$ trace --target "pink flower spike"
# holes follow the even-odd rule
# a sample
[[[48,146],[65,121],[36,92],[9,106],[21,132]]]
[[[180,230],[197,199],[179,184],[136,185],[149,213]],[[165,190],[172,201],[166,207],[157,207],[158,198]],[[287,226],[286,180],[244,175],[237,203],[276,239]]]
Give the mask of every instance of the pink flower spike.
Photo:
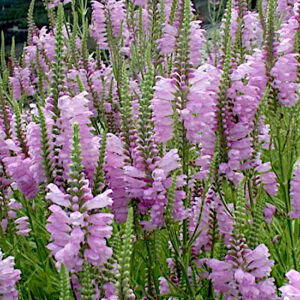
[[[14,257],[10,256],[4,259],[3,256],[1,249],[0,250],[0,291],[1,299],[6,300],[17,300],[18,298],[18,292],[16,288],[16,283],[21,279],[20,277],[21,271],[16,269],[14,269],[15,262],[14,261]]]
[[[300,299],[300,273],[294,270],[290,270],[287,274],[286,272],[286,276],[289,280],[289,283],[286,284],[279,289],[282,293],[282,297],[285,299],[293,300],[297,300]]]

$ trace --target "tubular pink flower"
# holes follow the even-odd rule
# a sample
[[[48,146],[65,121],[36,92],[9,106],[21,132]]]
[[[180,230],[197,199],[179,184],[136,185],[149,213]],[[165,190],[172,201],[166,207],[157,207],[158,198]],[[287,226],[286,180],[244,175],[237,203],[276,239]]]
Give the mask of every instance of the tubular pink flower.
[[[164,25],[163,23],[162,34],[162,38],[159,39],[158,42],[160,50],[160,53],[163,55],[168,55],[175,52],[176,44],[176,42],[177,28],[169,24],[165,23]]]
[[[273,216],[276,212],[276,206],[273,205],[269,203],[266,203],[266,205],[264,211],[264,216],[266,223],[270,223],[272,222],[272,218]]]
[[[159,284],[160,282],[159,286],[160,292],[162,295],[165,294],[169,294],[170,292],[170,290],[168,282],[164,277],[159,277]]]
[[[144,198],[147,194],[148,198],[150,193],[152,199],[154,199],[154,204],[152,205],[151,216],[152,225],[153,224],[159,227],[163,225],[164,221],[163,215],[167,204],[167,179],[170,174],[170,172],[180,167],[179,159],[180,160],[177,149],[172,149],[164,155],[161,159],[157,161],[156,166],[152,173],[153,182],[152,183],[152,187],[144,192]],[[178,220],[182,220],[185,216],[180,215],[182,210],[185,211],[182,203],[182,199],[178,198],[178,193],[177,196],[175,191],[175,201],[173,208],[174,218]],[[179,210],[176,214],[176,209]]]
[[[71,127],[76,121],[80,127],[80,137],[84,170],[86,175],[89,180],[93,178],[98,158],[99,144],[99,138],[91,133],[93,127],[91,126],[90,117],[92,113],[89,109],[89,103],[86,92],[82,92],[72,98],[68,96],[59,97],[58,103],[61,113],[61,119],[63,123],[62,131],[59,138],[59,142],[61,141],[63,147],[60,156],[64,166],[65,174],[68,173],[70,161],[71,143],[72,131]]]
[[[26,216],[19,218],[15,220],[15,224],[17,225],[17,234],[23,236],[29,236],[29,232],[32,230],[29,228],[28,217]]]
[[[27,198],[32,199],[37,195],[39,191],[39,187],[37,182],[35,181],[33,172],[31,170],[32,162],[30,158],[22,159],[19,155],[12,157],[6,157],[4,160],[5,165],[9,174],[16,183],[18,188]]]
[[[279,91],[278,98],[282,105],[287,106],[294,106],[298,101],[299,97],[298,92],[300,85],[298,82],[298,72],[299,64],[297,60],[298,55],[292,53],[279,57],[271,71],[271,75],[274,76],[273,87]]]
[[[180,29],[182,20],[183,8],[183,2],[179,1],[178,0],[177,10],[175,14],[175,18],[173,24],[178,30]],[[192,6],[192,3],[191,4]]]
[[[142,10],[142,22],[143,32],[148,35],[150,33],[150,29],[149,31],[151,24],[150,26],[151,22],[150,17],[148,11],[146,7],[143,7]],[[148,3],[147,2],[146,0],[137,0],[136,1]],[[137,17],[136,24],[137,27],[139,23],[138,18]]]
[[[15,70],[15,76],[9,78],[11,86],[13,87],[13,93],[14,99],[19,100],[21,97],[22,93],[20,80],[17,76],[17,70]]]
[[[105,238],[109,238],[112,233],[112,228],[107,226],[112,223],[113,216],[110,214],[110,219],[105,222],[107,223],[100,224],[90,223],[89,230],[90,234],[87,239],[87,242],[89,246],[89,249],[84,250],[85,257],[89,260],[91,264],[101,266],[111,257],[112,253],[112,249],[107,246]]]
[[[84,233],[81,228],[79,226],[75,227],[74,227],[70,233],[68,242],[55,254],[55,258],[57,261],[57,265],[56,263],[57,268],[59,268],[61,263],[63,263],[67,266],[69,270],[74,270],[79,271],[81,268],[83,261],[81,257],[80,259],[79,253],[80,255],[81,244],[83,244],[84,240]]]
[[[277,4],[277,10],[279,14],[283,14],[285,20],[291,17],[293,13],[293,11],[294,3],[297,1],[293,0],[279,0]]]
[[[232,107],[233,117],[237,117],[237,121],[231,120],[226,126],[225,132],[227,141],[227,146],[229,147],[228,154],[229,162],[221,165],[220,171],[225,172],[228,179],[233,181],[237,186],[242,176],[237,172],[247,170],[254,167],[253,154],[253,137],[250,135],[254,128],[254,124],[256,115],[267,84],[267,79],[265,65],[262,51],[255,49],[253,55],[246,55],[246,62],[238,66],[238,68],[232,72],[231,77],[232,84],[227,92],[227,96],[232,99],[233,103],[233,109]],[[266,188],[270,188],[270,192],[275,193],[276,185],[271,187],[270,182],[272,174],[262,176],[264,181]]]
[[[56,185],[51,183],[47,186],[49,190],[49,191],[47,194],[46,199],[51,202],[63,207],[69,207],[71,203],[69,200],[70,198],[70,196],[62,192]]]
[[[260,282],[257,285],[258,290],[259,288],[259,295],[260,299],[265,300],[273,299],[277,299],[276,288],[274,282],[274,278],[269,278],[265,280]]]
[[[43,27],[39,30],[38,34],[33,36],[33,43],[37,46],[39,50],[45,53],[47,58],[51,61],[54,61],[55,57],[55,40],[54,31],[52,30],[48,32],[48,30],[45,25],[44,27]]]
[[[259,176],[259,178],[264,187],[264,188],[271,196],[275,196],[277,194],[278,190],[278,184],[276,180],[276,176],[274,172],[271,171],[271,167],[270,162],[264,163],[262,164],[259,159],[258,163],[259,163],[257,167],[255,168],[256,172],[261,173]]]
[[[163,170],[161,169],[155,169],[152,174],[153,179],[152,188],[147,189],[144,193],[144,198],[145,198],[149,197],[151,202],[151,198],[155,200],[153,206],[152,204],[151,213],[151,225],[157,227],[161,227],[164,223],[164,219],[163,215],[165,207],[167,204],[167,192],[163,184],[163,182],[166,177]]]
[[[295,171],[294,169],[293,177],[291,181],[291,192],[290,190],[291,200],[292,210],[289,214],[293,219],[298,218],[300,218],[300,162],[297,162],[295,166]]]
[[[70,199],[73,201],[65,201],[66,197],[70,198],[70,196],[61,192],[55,185],[51,184],[48,187],[51,192],[47,194],[47,199],[60,205],[51,205],[49,209],[52,213],[48,219],[47,229],[51,234],[51,238],[52,242],[46,247],[51,251],[57,262],[57,268],[62,262],[67,266],[69,270],[80,270],[82,265],[82,259],[79,252],[82,251],[85,258],[93,265],[102,266],[112,254],[112,250],[106,244],[106,238],[110,237],[112,233],[112,227],[110,225],[114,219],[111,214],[99,212],[99,209],[111,204],[113,200],[107,195],[112,192],[109,190],[93,198],[87,182],[82,189],[84,203],[78,203],[78,197],[74,196]],[[85,243],[87,246],[83,252],[82,248]]]
[[[85,208],[88,210],[103,208],[104,207],[109,206],[111,205],[113,201],[112,200],[108,195],[112,193],[112,190],[107,190],[101,194],[96,196],[92,199],[85,202],[83,206],[83,208]]]
[[[295,38],[296,33],[299,27],[299,23],[297,17],[293,16],[290,18],[285,22],[283,22],[278,32],[280,36],[279,39],[279,43],[277,47],[276,46],[276,51],[279,53],[288,54],[294,52]]]
[[[269,124],[265,124],[265,117],[262,116],[262,117],[259,123],[259,129],[258,142],[262,144],[262,148],[265,149],[269,149],[270,140],[270,136],[269,132],[270,126]]]
[[[248,50],[252,50],[253,48],[260,47],[262,43],[263,39],[263,30],[260,22],[258,13],[248,11],[244,14],[243,19],[244,25],[243,32],[242,41],[243,39],[243,44],[246,48]]]
[[[56,205],[52,205],[48,208],[51,212],[50,218],[49,216],[48,220],[48,224],[46,226],[47,231],[51,234],[51,237],[52,243],[48,244],[47,248],[51,251],[53,256],[55,256],[58,251],[62,249],[68,243],[69,239],[69,232],[71,231],[71,227],[69,225],[70,222],[67,214],[60,206]]]
[[[257,287],[256,288],[255,278],[254,276],[240,269],[238,269],[234,274],[234,278],[238,284],[239,286],[239,291],[243,299],[256,299],[259,295],[259,291]]]
[[[251,55],[246,56],[247,61],[241,65],[232,73],[231,78],[233,82],[230,90],[231,96],[233,96],[235,100],[233,109],[235,114],[236,114],[245,122],[253,122],[253,119],[257,111],[258,106],[266,88],[267,81],[266,72],[263,55],[262,51],[255,49],[255,52]],[[246,80],[247,84],[246,85],[241,82]]]
[[[212,281],[213,282],[215,291],[219,294],[222,293],[228,294],[232,291],[230,290],[235,287],[234,282],[234,275],[233,271],[232,266],[229,262],[220,261],[216,259],[211,259],[208,261],[208,265],[212,270],[212,271],[209,277]]]
[[[14,94],[14,98],[18,101],[21,97],[22,93],[24,93],[28,96],[30,96],[34,95],[35,91],[30,80],[31,74],[31,73],[28,67],[23,68],[15,67],[14,70],[13,75],[14,76],[10,77],[10,82],[13,88]]]
[[[112,191],[112,198],[114,199],[112,207],[115,217],[118,222],[125,222],[127,217],[129,197],[126,188],[126,176],[123,169],[124,163],[126,157],[125,155],[122,141],[116,136],[112,134],[108,134],[107,139],[107,148],[104,169],[106,173],[106,178],[109,187]]]
[[[104,5],[96,0],[92,0],[92,19],[91,32],[91,36],[95,38],[101,50],[102,49],[107,49],[108,45],[107,46],[106,29],[106,21]]]
[[[175,197],[173,207],[173,216],[175,220],[181,221],[187,218],[188,216],[188,211],[184,206],[184,200],[186,197],[186,193],[183,191],[179,189],[175,191]],[[178,188],[180,187],[179,185]]]
[[[142,201],[138,204],[139,212],[142,214],[146,214],[148,210],[154,203],[154,199],[152,196],[153,190],[151,189],[147,189],[147,183],[151,183],[150,179],[146,180],[146,173],[143,171],[141,171],[134,167],[127,167],[127,165],[124,169],[126,177],[125,179],[126,181],[126,186],[128,190],[129,196],[134,199],[138,199]]]
[[[37,123],[30,122],[27,127],[27,133],[26,137],[27,141],[27,144],[29,148],[29,154],[31,158],[32,162],[32,166],[31,167],[35,181],[39,183],[43,182],[46,179],[45,174],[43,168],[43,160],[41,150],[42,147],[41,142],[41,134],[40,127]]]
[[[153,117],[155,132],[155,140],[158,142],[166,142],[172,138],[173,132],[172,124],[173,122],[172,117],[173,113],[172,102],[175,98],[176,88],[174,84],[173,86],[172,80],[168,78],[164,78],[160,77],[157,81],[155,86],[155,90],[152,102]]]
[[[237,7],[233,7],[231,13],[230,31],[230,33],[232,45],[234,45],[236,37],[236,32],[238,28],[238,24],[237,19],[238,21],[238,9]],[[223,36],[224,32],[225,24],[225,19],[223,18],[221,26],[222,34]]]
[[[171,13],[171,9],[173,0],[165,0],[164,14],[165,18],[165,22],[169,22],[169,18]]]
[[[105,298],[102,298],[102,300],[118,300],[118,296],[116,294],[117,292],[115,287],[114,284],[113,284],[109,282],[109,283],[104,284],[102,287],[105,292]]]
[[[201,147],[201,156],[195,161],[196,165],[200,166],[201,168],[200,172],[195,177],[205,179],[208,174],[210,162],[214,153],[215,143],[215,130],[217,123],[216,117],[218,88],[220,80],[220,73],[217,68],[208,64],[204,64],[192,73],[189,81],[190,85],[189,92],[187,96],[188,101],[185,109],[181,112],[181,116],[184,121],[184,124],[187,131],[187,137],[190,142],[195,143],[200,143]]]
[[[55,7],[59,6],[60,3],[63,3],[65,5],[71,2],[71,0],[62,0],[64,1],[56,0],[50,0],[48,3],[48,8],[51,9],[55,8]]]
[[[294,270],[290,270],[290,271],[286,273],[286,276],[289,280],[290,281],[279,289],[282,293],[282,295],[283,299],[288,298],[286,299],[292,300],[296,300],[300,298],[300,273]]]
[[[18,292],[16,288],[16,283],[21,279],[20,277],[21,271],[17,269],[14,269],[14,257],[10,256],[4,259],[2,252],[0,248],[0,291],[1,299],[6,300],[17,300],[18,298]]]
[[[167,204],[167,190],[171,184],[170,172],[180,167],[179,161],[179,157],[177,153],[177,149],[172,149],[161,158],[157,157],[155,163],[149,166],[152,170],[150,179],[146,174],[146,172],[136,167],[130,166],[125,166],[124,168],[126,176],[126,184],[131,198],[140,200],[138,207],[141,214],[146,214],[151,208],[151,222],[147,221],[142,222],[144,229],[152,229],[157,227],[161,227],[164,223],[164,219],[163,215]],[[173,217],[178,220],[181,220],[187,216],[186,212],[183,206],[182,201],[185,195],[183,191],[176,190],[173,208]],[[181,180],[179,175],[177,182],[177,187],[184,185],[183,180]]]
[[[278,184],[276,181],[276,176],[274,172],[269,172],[261,175],[260,178],[264,186],[264,188],[270,195],[274,196],[277,194],[278,190]]]
[[[195,68],[199,66],[202,57],[203,45],[204,45],[206,40],[205,37],[204,33],[204,29],[201,29],[201,21],[197,20],[199,21],[192,21],[191,24],[191,31],[189,44],[190,50],[190,61],[191,65]]]
[[[125,5],[124,0],[119,1],[113,0],[108,0],[107,5],[108,8],[110,12],[111,22],[112,20],[113,32],[114,36],[117,37],[120,35],[121,31],[121,25],[122,27],[122,36],[127,37],[129,34],[126,21],[126,16]]]
[[[8,205],[9,210],[8,212],[8,216],[13,219],[17,218],[17,211],[21,209],[22,208],[22,204],[14,199],[15,198],[11,198]]]
[[[220,237],[226,245],[229,244],[230,239],[233,227],[232,219],[230,215],[219,198],[216,192],[211,187],[206,195],[206,197],[202,208],[199,207],[199,210],[195,216],[192,216],[193,220],[189,229],[192,233],[195,228],[196,224],[200,211],[202,210],[201,218],[199,226],[197,232],[203,231],[196,240],[193,245],[193,252],[197,254],[199,253],[202,247],[204,247],[205,251],[209,251],[211,246],[210,232],[211,212],[215,211],[218,224],[218,228]],[[195,212],[195,206],[194,209]]]
[[[246,265],[245,266],[250,273],[257,278],[262,279],[270,275],[272,267],[274,263],[274,261],[269,259],[270,255],[268,248],[263,244],[259,244],[254,250],[248,252],[245,256],[245,261]]]
[[[134,4],[140,6],[146,6],[147,2],[147,0],[134,0]]]
[[[163,170],[165,178],[166,177],[167,177],[171,171],[176,169],[180,167],[178,151],[177,149],[172,149],[163,156],[156,164],[156,168],[161,169]]]
[[[267,278],[271,272],[271,268],[273,265],[273,261],[268,259],[270,255],[265,245],[261,244],[253,250],[248,250],[244,256],[239,258],[239,261],[236,263],[227,257],[227,261],[221,261],[214,259],[209,259],[207,263],[212,270],[212,271],[209,277],[213,282],[217,295],[224,293],[225,299],[231,299],[235,298],[242,299],[249,299],[253,300],[258,299],[270,300],[277,299],[276,290],[273,278]]]

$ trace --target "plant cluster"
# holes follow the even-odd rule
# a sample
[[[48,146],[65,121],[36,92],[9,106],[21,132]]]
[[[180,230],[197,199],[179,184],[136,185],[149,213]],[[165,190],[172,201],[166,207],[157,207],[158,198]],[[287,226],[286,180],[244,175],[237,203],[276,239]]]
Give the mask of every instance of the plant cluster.
[[[300,161],[300,106],[299,98],[300,0],[259,0],[255,9],[245,0],[228,0],[221,24],[218,24],[224,3],[210,1],[208,10],[213,25],[207,31],[202,28],[190,0],[92,0],[90,8],[86,0],[45,0],[50,27],[37,28],[34,21],[34,0],[32,0],[28,15],[28,39],[21,56],[17,59],[12,42],[9,64],[5,59],[4,35],[1,43],[0,100],[0,299],[108,299],[112,300],[147,299],[243,299],[247,300],[300,299]],[[73,12],[67,18],[64,12],[65,4]]]

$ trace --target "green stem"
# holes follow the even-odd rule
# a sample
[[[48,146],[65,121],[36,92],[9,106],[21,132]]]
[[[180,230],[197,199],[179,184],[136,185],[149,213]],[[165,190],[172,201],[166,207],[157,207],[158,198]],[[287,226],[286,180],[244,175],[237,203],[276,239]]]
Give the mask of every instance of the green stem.
[[[33,214],[32,207],[30,207],[29,202],[24,196],[23,201],[24,199],[23,204],[25,204],[26,214],[28,217],[29,222],[32,230],[34,240],[36,244],[38,254],[40,258],[40,261],[43,261],[43,257],[40,246],[38,241],[37,236],[34,224],[32,217]]]
[[[254,217],[255,207],[253,196],[253,192],[251,183],[250,179],[247,181],[248,191],[250,201],[251,213],[252,217],[253,215]]]
[[[290,197],[289,192],[288,181],[286,178],[284,170],[283,161],[283,154],[281,150],[281,145],[279,131],[279,127],[277,127],[277,134],[279,158],[281,178],[281,187],[283,190],[284,199],[285,203],[286,212],[287,216],[290,210]],[[288,223],[289,236],[292,249],[291,250],[293,265],[295,270],[297,270],[297,263],[296,259],[295,246],[293,234],[292,223],[292,221],[289,216],[287,221]]]
[[[290,240],[292,248],[292,254],[293,266],[296,271],[297,269],[297,263],[295,250],[295,246],[293,233],[292,222],[292,221],[289,216],[288,219],[288,225]],[[283,188],[284,190],[284,197],[286,208],[287,215],[289,212],[289,192],[287,184],[284,184]]]
[[[149,288],[149,294],[153,296],[154,296],[152,290],[152,280],[155,287],[156,294],[158,295],[159,293],[159,286],[153,273],[153,269],[154,267],[152,259],[149,240],[149,239],[145,232],[144,234],[144,238],[147,251],[148,259],[147,258],[148,267],[147,265],[149,274],[148,273],[148,278],[149,284],[148,282]]]

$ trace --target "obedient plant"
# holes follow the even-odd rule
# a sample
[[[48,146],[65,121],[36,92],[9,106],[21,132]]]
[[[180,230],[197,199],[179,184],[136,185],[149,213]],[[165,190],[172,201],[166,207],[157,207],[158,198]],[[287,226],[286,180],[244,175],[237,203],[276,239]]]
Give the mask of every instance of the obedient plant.
[[[34,23],[35,1],[31,2],[28,11],[28,38],[22,54],[17,57],[13,38],[10,53],[6,53],[4,33],[1,37],[0,74],[0,299],[195,299],[300,299],[299,250],[300,187],[299,138],[300,0],[258,0],[256,6],[245,0],[207,1],[210,25],[203,25],[191,0],[74,0],[70,1],[44,0],[50,24],[39,29]]]
[[[18,292],[16,288],[16,284],[20,279],[20,274],[21,274],[20,270],[14,269],[14,257],[8,256],[10,257],[3,258],[3,254],[0,249],[0,264],[1,268],[0,277],[0,292],[1,298],[6,299],[18,299]]]

